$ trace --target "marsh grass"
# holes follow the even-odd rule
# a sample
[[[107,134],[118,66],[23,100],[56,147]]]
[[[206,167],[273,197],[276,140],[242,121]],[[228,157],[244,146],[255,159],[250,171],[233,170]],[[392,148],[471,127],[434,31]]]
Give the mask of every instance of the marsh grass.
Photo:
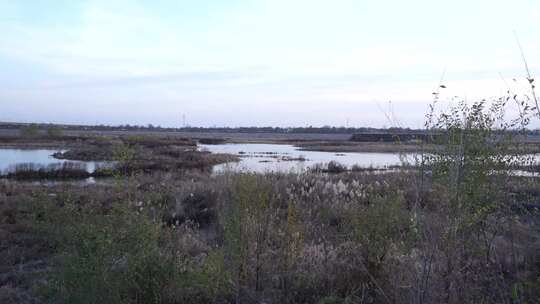
[[[53,303],[532,303],[540,297],[540,237],[539,232],[540,179],[512,175],[508,168],[526,165],[529,160],[510,135],[524,131],[534,109],[520,102],[520,117],[509,121],[504,115],[509,98],[500,98],[490,105],[483,101],[468,104],[462,101],[440,113],[432,109],[426,120],[426,134],[444,134],[433,139],[442,147],[434,152],[418,151],[417,162],[406,168],[383,173],[357,172],[333,163],[332,174],[315,170],[298,174],[256,174],[227,172],[213,177],[202,170],[174,170],[201,161],[211,163],[215,160],[208,155],[181,151],[174,144],[153,149],[150,162],[145,145],[120,143],[114,157],[125,171],[112,184],[76,188],[68,185],[34,189],[26,195],[27,188],[3,189],[8,194],[2,199],[30,205],[28,212],[35,220],[35,227],[51,244],[51,265],[41,289],[44,299]],[[9,210],[2,218],[13,218]]]
[[[381,174],[366,172],[283,174],[247,174],[229,173],[212,177],[197,172],[186,172],[182,175],[159,174],[124,177],[107,186],[73,186],[60,184],[52,187],[25,185],[2,188],[7,200],[27,209],[26,214],[34,219],[30,228],[47,240],[51,250],[46,280],[38,284],[45,300],[57,303],[253,303],[261,301],[275,303],[391,303],[476,302],[484,299],[490,302],[504,302],[514,295],[524,300],[537,296],[535,276],[539,271],[534,261],[538,260],[537,221],[531,202],[540,203],[538,180],[523,177],[513,178],[500,191],[511,194],[510,205],[496,203],[497,209],[485,209],[479,205],[456,207],[449,187],[436,179],[429,180],[416,209],[416,191],[412,183],[416,172],[393,172]]]
[[[25,163],[17,164],[7,169],[3,176],[8,178],[12,178],[20,180],[37,179],[68,179],[73,178],[77,179],[90,177],[91,173],[88,172],[84,163],[72,162],[64,162],[62,163],[52,164],[45,166],[33,163]]]

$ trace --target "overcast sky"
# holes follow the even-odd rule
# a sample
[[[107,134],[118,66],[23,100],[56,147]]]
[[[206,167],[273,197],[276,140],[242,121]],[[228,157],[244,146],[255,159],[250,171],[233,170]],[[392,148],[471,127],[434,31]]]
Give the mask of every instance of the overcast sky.
[[[445,97],[458,95],[471,100],[502,95],[510,84],[513,90],[526,90],[521,86],[525,72],[513,30],[518,33],[532,72],[540,75],[540,0],[534,0],[428,0],[391,1],[331,0],[242,0],[150,1],[0,0],[0,121],[119,124],[149,124],[179,127],[184,114],[188,124],[196,126],[306,126],[337,125],[388,127],[397,124],[386,117],[390,110],[402,126],[421,127],[425,111],[444,71]]]

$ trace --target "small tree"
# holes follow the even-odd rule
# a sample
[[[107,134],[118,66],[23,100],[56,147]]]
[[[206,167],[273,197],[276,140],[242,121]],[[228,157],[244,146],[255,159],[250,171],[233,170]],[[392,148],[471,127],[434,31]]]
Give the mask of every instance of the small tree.
[[[444,111],[436,113],[435,108],[436,98],[428,113],[426,127],[429,134],[434,135],[430,139],[438,145],[433,152],[421,154],[421,180],[431,180],[431,189],[435,189],[438,204],[437,209],[444,211],[445,215],[438,240],[432,237],[434,231],[425,231],[421,235],[425,242],[437,242],[437,245],[425,254],[427,274],[424,282],[429,280],[430,265],[434,259],[439,259],[442,271],[443,300],[447,302],[462,297],[476,297],[491,301],[495,296],[487,283],[486,287],[466,294],[457,291],[467,288],[467,284],[480,279],[488,282],[497,277],[496,260],[492,253],[494,241],[502,232],[503,219],[508,213],[512,194],[506,189],[515,168],[529,164],[532,159],[524,152],[522,136],[526,135],[528,122],[534,114],[534,107],[529,106],[526,97],[521,98],[509,92],[508,96],[499,98],[490,102],[483,100],[469,104],[464,100],[459,100]],[[516,104],[520,114],[512,120],[506,117],[510,102]],[[429,218],[424,218],[417,224],[421,227],[430,227]],[[486,270],[481,279],[477,275],[475,267],[481,267]],[[504,287],[513,284],[510,279],[503,283]],[[464,270],[465,265],[475,265]]]
[[[507,121],[504,116],[509,98],[498,98],[489,107],[485,100],[475,102],[469,105],[463,100],[459,101],[457,105],[451,107],[448,112],[440,114],[433,123],[432,128],[445,135],[436,138],[440,148],[433,153],[425,156],[430,167],[435,181],[449,190],[451,203],[450,210],[454,212],[465,212],[470,216],[472,221],[482,221],[488,213],[493,212],[496,208],[495,204],[499,203],[501,198],[496,196],[503,191],[504,185],[512,169],[529,162],[529,157],[521,151],[519,139],[516,135],[525,134],[529,114],[521,114],[518,119]],[[530,108],[524,107],[519,112],[531,113]]]

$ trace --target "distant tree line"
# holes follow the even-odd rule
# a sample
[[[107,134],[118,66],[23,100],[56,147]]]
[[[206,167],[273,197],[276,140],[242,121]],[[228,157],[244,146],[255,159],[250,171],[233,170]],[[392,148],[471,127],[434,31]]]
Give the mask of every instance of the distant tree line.
[[[210,133],[214,132],[225,133],[292,133],[335,134],[398,134],[402,135],[407,134],[425,134],[425,129],[398,128],[394,127],[386,128],[360,127],[343,127],[328,126],[316,127],[312,126],[302,127],[190,127],[173,128],[171,127],[164,127],[157,125],[149,124],[145,126],[141,125],[132,125],[128,124],[122,125],[79,125],[57,124],[50,124],[4,123],[0,123],[0,129],[22,129],[30,127],[42,130],[55,130],[56,135],[63,131],[71,130],[75,131],[79,130],[96,131],[144,131],[167,132],[193,132]],[[527,130],[528,135],[540,136],[540,129]]]

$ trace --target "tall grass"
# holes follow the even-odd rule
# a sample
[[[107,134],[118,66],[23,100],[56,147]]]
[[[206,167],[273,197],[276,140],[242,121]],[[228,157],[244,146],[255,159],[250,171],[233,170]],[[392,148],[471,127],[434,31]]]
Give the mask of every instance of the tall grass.
[[[168,176],[142,176],[127,180],[111,188],[89,188],[90,193],[79,193],[63,189],[61,195],[40,200],[42,223],[57,245],[58,253],[47,295],[53,300],[68,303],[86,303],[101,301],[112,303],[252,303],[257,302],[286,303],[453,303],[475,302],[504,303],[514,299],[524,301],[538,297],[536,275],[540,270],[534,261],[538,259],[538,244],[529,240],[536,237],[538,224],[530,210],[518,207],[534,198],[540,203],[540,193],[535,192],[539,182],[529,178],[508,179],[509,184],[482,200],[480,194],[491,189],[487,180],[478,181],[478,195],[464,193],[457,204],[452,187],[443,179],[430,179],[415,210],[416,191],[410,184],[416,173],[395,172],[384,174],[346,172],[339,174],[227,174],[211,178],[203,175],[189,175],[179,180]],[[510,193],[522,193],[518,202]]]
[[[6,170],[3,175],[8,178],[21,179],[57,179],[80,178],[87,178],[92,175],[86,170],[86,164],[77,162],[64,162],[62,163],[56,163],[45,166],[33,163],[22,163],[12,166]]]
[[[218,176],[184,171],[179,174],[128,174],[115,185],[90,187],[85,190],[62,188],[55,195],[36,195],[35,218],[56,248],[54,263],[44,290],[45,298],[55,303],[443,303],[534,303],[540,296],[539,180],[534,178],[513,176],[507,169],[530,161],[511,136],[524,130],[534,110],[522,102],[518,118],[509,120],[504,116],[510,98],[501,98],[492,102],[458,103],[448,111],[437,112],[433,106],[426,123],[426,134],[435,134],[440,148],[429,153],[419,153],[416,167],[379,174],[349,171],[333,163],[332,174],[313,171],[297,174],[254,174],[226,173]],[[199,155],[180,153],[173,146],[158,150],[157,155],[169,160],[166,165],[196,162]],[[126,144],[116,155],[126,170],[138,167],[143,156]]]

